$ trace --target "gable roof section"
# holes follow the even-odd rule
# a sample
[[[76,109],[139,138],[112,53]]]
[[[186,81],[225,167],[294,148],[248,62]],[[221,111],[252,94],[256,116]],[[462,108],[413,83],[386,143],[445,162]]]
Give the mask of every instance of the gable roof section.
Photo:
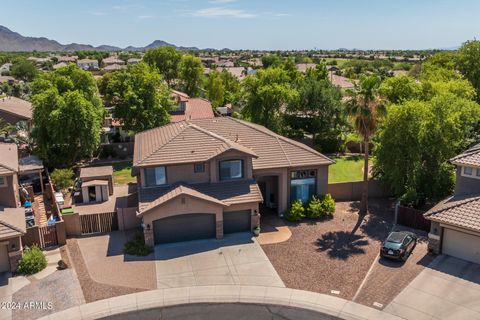
[[[480,144],[476,144],[476,145],[470,148],[464,152],[456,156],[450,160],[450,162],[456,165],[467,166],[480,167]]]
[[[26,228],[25,219],[24,208],[6,208],[0,207],[0,239],[5,239],[17,236],[20,236],[26,233]]]
[[[140,215],[149,210],[154,208],[180,195],[187,195],[224,206],[228,206],[233,204],[257,202],[262,202],[263,200],[259,187],[253,180],[245,180],[243,181],[238,181],[212,184],[208,183],[196,184],[178,184],[171,186],[160,187],[139,189],[138,197],[139,209]]]
[[[19,117],[23,119],[28,120],[32,119],[32,104],[25,100],[10,96],[0,99],[0,110]]]
[[[215,117],[211,103],[207,100],[202,98],[189,98],[186,102],[186,108],[184,112],[179,113],[173,112],[171,115],[171,122],[178,122],[186,120],[204,119],[213,118]]]
[[[134,165],[138,167],[145,166],[203,162],[207,161],[218,155],[230,150],[236,150],[255,157],[257,156],[254,152],[240,144],[229,140],[221,136],[206,130],[198,126],[185,122],[178,125],[172,124],[157,128],[138,134],[135,139]]]
[[[423,215],[430,220],[455,226],[475,231],[480,231],[480,195],[477,194],[471,195],[453,196],[442,201]]]
[[[18,154],[17,145],[10,143],[0,143],[0,175],[6,174],[10,174],[18,172]]]
[[[79,177],[82,178],[93,178],[98,177],[111,176],[113,173],[113,166],[109,165],[111,166],[100,166],[84,167],[80,169],[80,172]]]

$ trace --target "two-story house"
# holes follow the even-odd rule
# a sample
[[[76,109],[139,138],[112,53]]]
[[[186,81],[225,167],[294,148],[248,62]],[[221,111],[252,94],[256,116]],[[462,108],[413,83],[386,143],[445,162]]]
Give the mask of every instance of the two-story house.
[[[0,272],[15,271],[18,261],[21,257],[22,253],[22,247],[21,236],[26,233],[25,213],[24,209],[20,207],[20,202],[18,188],[18,153],[17,146],[13,144],[0,143],[0,236]]]
[[[328,167],[333,161],[316,151],[302,144],[278,135],[262,126],[232,118],[220,118],[178,122],[136,134],[132,174],[138,178],[138,217],[142,219],[146,243],[150,245],[160,243],[190,240],[205,238],[222,238],[224,234],[245,231],[250,231],[259,225],[259,216],[260,204],[267,206],[281,215],[286,212],[291,201],[297,199],[307,201],[313,194],[326,194],[328,181]]]
[[[186,120],[204,119],[209,118],[214,118],[214,114],[213,109],[211,104],[208,100],[201,98],[191,98],[185,93],[176,90],[172,90],[171,96],[175,102],[175,104],[170,112],[171,118],[171,122],[178,122]]]
[[[424,215],[428,219],[432,221],[431,228],[429,235],[429,249],[436,253],[441,253],[480,264],[480,144],[478,144],[463,153],[451,159],[451,163],[457,166],[456,177],[456,182],[454,195],[442,201]]]

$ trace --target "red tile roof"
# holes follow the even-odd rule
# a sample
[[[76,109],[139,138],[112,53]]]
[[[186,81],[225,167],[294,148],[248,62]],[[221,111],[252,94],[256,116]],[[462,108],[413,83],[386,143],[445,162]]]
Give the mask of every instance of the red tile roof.
[[[189,98],[186,102],[186,108],[184,112],[180,113],[172,114],[171,117],[171,122],[178,122],[186,120],[205,119],[214,118],[213,108],[211,104],[208,100],[201,98]]]

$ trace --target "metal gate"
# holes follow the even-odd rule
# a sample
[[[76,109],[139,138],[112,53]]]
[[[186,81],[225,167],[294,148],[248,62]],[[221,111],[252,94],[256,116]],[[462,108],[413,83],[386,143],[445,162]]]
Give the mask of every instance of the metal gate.
[[[118,230],[118,218],[116,212],[110,212],[108,213],[91,214],[85,215],[80,215],[81,229],[81,233],[84,235],[88,234],[101,233],[106,233]]]

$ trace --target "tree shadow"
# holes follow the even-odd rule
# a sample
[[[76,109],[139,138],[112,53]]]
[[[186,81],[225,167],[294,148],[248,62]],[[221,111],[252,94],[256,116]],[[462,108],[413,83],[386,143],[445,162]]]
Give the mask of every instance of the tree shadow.
[[[352,233],[356,233],[359,229],[370,238],[379,241],[383,241],[387,236],[393,226],[394,220],[394,202],[388,199],[371,199],[369,202],[369,212],[366,216],[359,215],[357,222],[352,231]],[[360,202],[352,202],[350,205],[351,212],[358,212],[360,208]]]
[[[365,253],[365,249],[361,248],[369,245],[369,241],[363,237],[363,236],[343,231],[339,231],[337,232],[330,232],[323,234],[321,238],[318,238],[314,245],[318,246],[317,251],[326,251],[329,256],[336,259],[345,260],[354,255],[363,254]]]

